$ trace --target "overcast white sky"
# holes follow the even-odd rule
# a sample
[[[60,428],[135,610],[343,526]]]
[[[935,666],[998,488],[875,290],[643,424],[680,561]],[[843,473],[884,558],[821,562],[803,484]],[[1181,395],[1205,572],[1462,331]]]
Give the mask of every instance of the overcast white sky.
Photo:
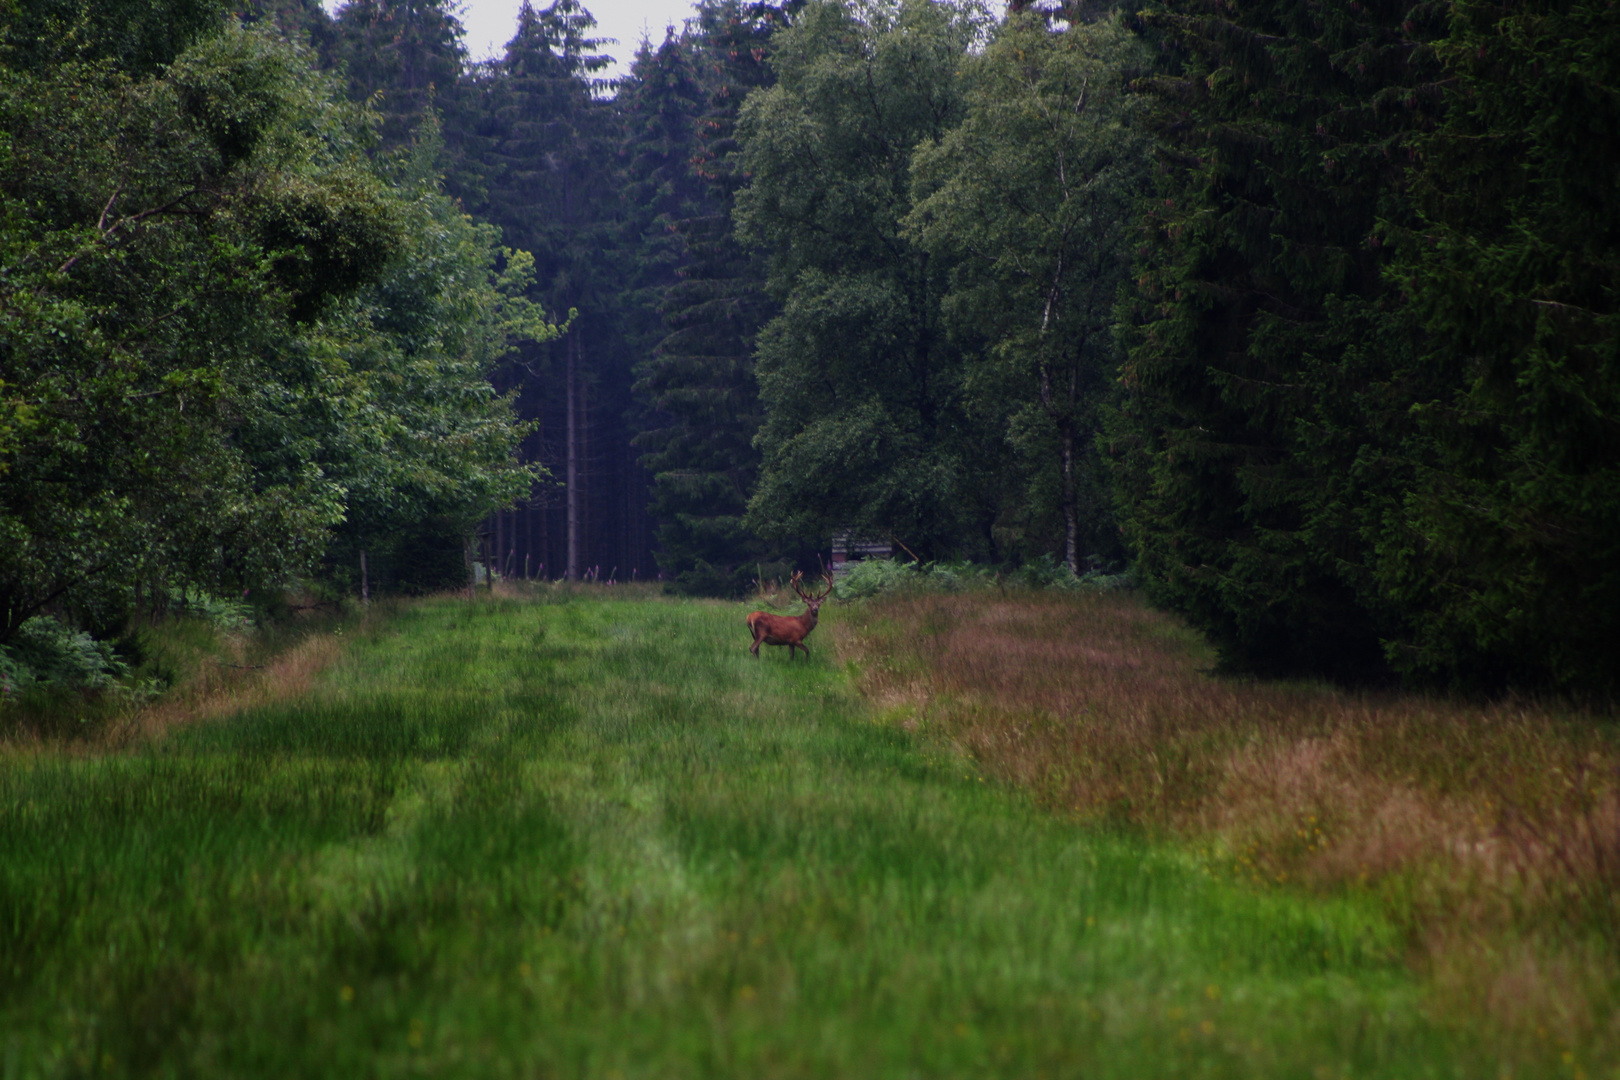
[[[674,25],[678,28],[691,11],[691,0],[585,0],[584,5],[597,20],[597,37],[618,39],[603,50],[617,61],[615,67],[602,73],[605,77],[616,77],[625,73],[643,35],[649,36],[655,44],[662,40],[665,25]],[[466,31],[465,43],[473,60],[481,60],[497,54],[511,37],[521,0],[462,0],[459,14]],[[328,10],[335,10],[344,0],[325,0]],[[547,6],[550,0],[530,0],[537,9]]]
[[[603,74],[613,78],[625,73],[642,36],[647,35],[656,43],[662,39],[665,26],[672,24],[678,28],[691,11],[691,0],[585,0],[584,5],[597,20],[599,37],[619,39],[603,50],[618,61],[618,66]],[[521,0],[463,0],[461,18],[466,30],[466,44],[472,59],[483,59],[497,53],[511,36]],[[550,0],[530,0],[537,9],[545,7]]]

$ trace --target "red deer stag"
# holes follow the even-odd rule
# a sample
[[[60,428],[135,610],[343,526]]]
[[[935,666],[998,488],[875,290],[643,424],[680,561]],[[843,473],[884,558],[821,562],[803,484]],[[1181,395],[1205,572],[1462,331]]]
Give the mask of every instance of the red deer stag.
[[[803,640],[817,625],[819,608],[833,589],[833,577],[826,573],[822,575],[826,588],[817,595],[807,594],[801,586],[802,572],[795,572],[791,578],[791,586],[807,606],[807,612],[798,616],[782,616],[756,611],[748,615],[747,624],[754,637],[750,652],[758,659],[760,645],[789,646],[791,660],[795,654],[794,649],[803,649],[808,659],[808,649]]]

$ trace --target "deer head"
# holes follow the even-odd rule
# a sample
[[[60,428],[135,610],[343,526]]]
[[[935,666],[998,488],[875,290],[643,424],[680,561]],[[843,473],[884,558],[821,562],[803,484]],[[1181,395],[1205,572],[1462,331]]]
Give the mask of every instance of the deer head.
[[[806,592],[803,586],[803,573],[796,571],[792,574],[791,583],[794,590],[807,606],[807,614],[813,617],[817,615],[820,607],[830,594],[833,588],[833,577],[828,573],[824,572],[821,576],[825,586],[819,593],[813,594]]]

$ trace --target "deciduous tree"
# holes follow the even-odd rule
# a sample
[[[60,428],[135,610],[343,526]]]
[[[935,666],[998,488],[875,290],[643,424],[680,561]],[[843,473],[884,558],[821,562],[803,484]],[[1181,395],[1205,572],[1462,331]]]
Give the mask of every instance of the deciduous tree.
[[[942,141],[918,150],[914,167],[920,199],[907,224],[924,249],[955,264],[945,311],[956,335],[970,347],[969,393],[976,409],[1003,427],[1018,456],[1008,469],[1014,481],[1001,516],[1027,526],[1043,513],[1060,521],[1062,560],[1078,572],[1083,538],[1089,549],[1116,547],[1093,449],[1100,401],[1113,383],[1116,362],[1112,330],[1114,297],[1128,270],[1133,213],[1146,181],[1149,145],[1145,132],[1133,122],[1136,102],[1126,91],[1127,72],[1144,61],[1140,42],[1115,19],[1055,30],[1043,14],[1013,14],[988,49],[967,61],[967,115]]]

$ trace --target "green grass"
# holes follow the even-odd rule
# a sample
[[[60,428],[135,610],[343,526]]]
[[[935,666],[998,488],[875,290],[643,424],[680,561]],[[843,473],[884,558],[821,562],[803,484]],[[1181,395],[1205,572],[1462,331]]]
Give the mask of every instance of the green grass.
[[[111,1075],[759,1077],[769,1076],[1399,1077],[1497,1075],[1476,1041],[1428,1023],[1393,930],[1369,907],[1257,892],[1218,880],[1175,850],[1045,816],[938,747],[874,721],[825,647],[791,665],[779,649],[752,661],[740,609],[730,605],[570,597],[551,603],[436,601],[406,608],[354,643],[313,694],[183,730],[134,752],[100,755],[16,751],[0,759],[0,1077]]]

